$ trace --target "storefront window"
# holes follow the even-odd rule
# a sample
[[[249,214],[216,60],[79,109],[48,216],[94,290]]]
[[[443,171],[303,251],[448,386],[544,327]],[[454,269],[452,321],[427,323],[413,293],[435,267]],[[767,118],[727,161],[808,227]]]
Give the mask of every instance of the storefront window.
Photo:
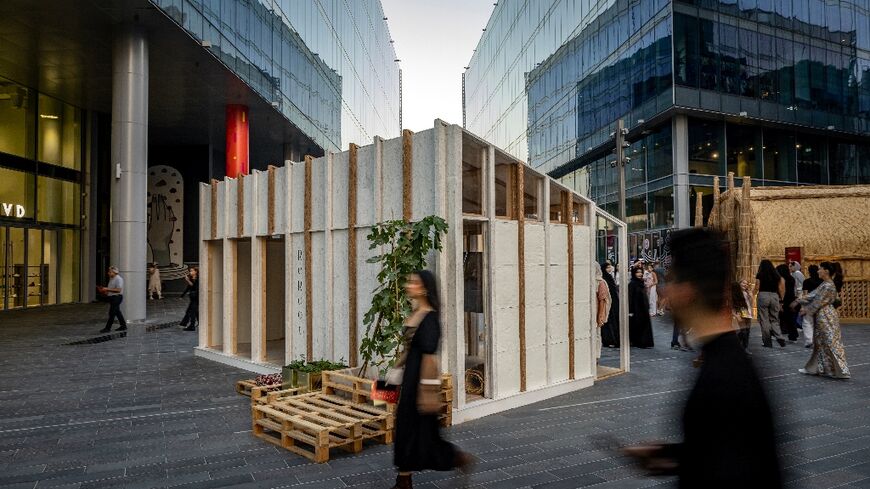
[[[45,95],[40,94],[38,112],[38,160],[44,162],[79,170],[81,166],[81,113],[80,109]]]
[[[23,285],[23,289],[26,295],[26,303],[28,307],[40,305],[43,292],[43,279],[44,275],[41,264],[42,256],[42,247],[41,230],[32,228],[27,230],[27,265],[22,274],[25,279]]]
[[[38,221],[75,225],[79,225],[79,206],[80,202],[79,189],[79,184],[73,182],[63,181],[47,177],[39,176],[38,181]]]
[[[66,303],[79,301],[80,294],[79,271],[80,264],[79,245],[79,231],[70,229],[63,229],[58,232],[59,240],[57,248],[60,259],[59,270],[60,297],[58,302]]]
[[[0,152],[7,153],[22,157],[33,158],[33,140],[34,92],[22,86],[0,77]]]
[[[33,218],[34,200],[34,178],[32,174],[22,172],[8,169],[0,168],[0,219],[12,218],[10,219]]]

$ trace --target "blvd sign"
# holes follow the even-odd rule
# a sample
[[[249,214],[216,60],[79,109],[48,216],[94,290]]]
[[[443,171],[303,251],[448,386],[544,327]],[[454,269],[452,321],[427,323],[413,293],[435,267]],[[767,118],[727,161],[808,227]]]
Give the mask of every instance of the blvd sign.
[[[23,205],[10,203],[0,202],[0,215],[7,217],[12,217],[21,218],[25,216],[25,209]]]

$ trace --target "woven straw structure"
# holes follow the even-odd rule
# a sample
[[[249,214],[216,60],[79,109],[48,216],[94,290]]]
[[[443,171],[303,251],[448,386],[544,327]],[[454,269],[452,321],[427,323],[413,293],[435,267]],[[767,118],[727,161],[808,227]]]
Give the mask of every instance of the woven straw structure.
[[[728,190],[717,197],[707,225],[721,231],[727,238],[733,254],[736,279],[752,280],[761,259],[770,259],[774,264],[785,263],[785,247],[801,247],[804,271],[811,264],[817,264],[823,261],[839,261],[843,267],[848,290],[843,291],[844,309],[840,314],[845,317],[870,317],[870,285],[864,283],[870,281],[870,208],[870,185],[793,187],[749,187],[749,178],[743,178],[743,188],[733,188],[733,178],[729,176]]]

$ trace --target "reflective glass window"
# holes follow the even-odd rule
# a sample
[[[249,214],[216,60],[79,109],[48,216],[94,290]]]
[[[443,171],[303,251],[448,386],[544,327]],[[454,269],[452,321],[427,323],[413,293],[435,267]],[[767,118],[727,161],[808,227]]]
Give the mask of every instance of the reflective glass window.
[[[796,139],[797,179],[800,183],[811,183],[818,184],[827,183],[827,174],[824,162],[824,157],[823,153],[824,149],[822,140],[816,136],[805,135],[798,133]]]
[[[764,173],[763,178],[768,181],[781,181],[792,182],[796,181],[796,154],[794,133],[791,131],[785,131],[764,128],[763,133],[763,151]]]
[[[669,175],[673,174],[673,158],[672,149],[671,126],[667,124],[659,128],[658,132],[652,134],[646,138],[646,143],[648,150],[647,164],[648,180],[654,180]]]
[[[37,217],[39,221],[65,224],[78,225],[80,221],[79,217],[80,197],[79,184],[47,177],[39,176],[37,193],[38,197],[38,213]]]
[[[647,212],[646,193],[642,193],[639,195],[627,197],[625,202],[626,212],[626,221],[628,225],[628,230],[631,231],[644,230],[647,226]]]
[[[756,126],[743,126],[730,123],[726,125],[727,129],[726,139],[727,143],[727,170],[734,173],[736,177],[749,176],[760,179],[761,173],[758,162],[761,156],[761,129]]]
[[[80,256],[79,231],[71,229],[63,229],[58,231],[57,255],[60,261],[59,266],[60,275],[58,280],[60,293],[59,302],[64,303],[76,302],[80,300]]]
[[[0,218],[32,218],[34,210],[34,178],[32,174],[4,168],[0,168]]]
[[[649,193],[650,208],[649,217],[649,229],[674,227],[674,188],[670,186],[660,190]]]
[[[857,184],[859,179],[859,151],[860,145],[840,142],[831,142],[828,153],[829,157],[830,175],[830,184]]]
[[[688,121],[688,157],[689,173],[695,174],[724,175],[722,166],[724,150],[724,124],[719,121],[709,121],[691,118]]]
[[[0,152],[7,153],[27,158],[33,158],[34,124],[35,92],[25,87],[0,77]]]
[[[81,166],[82,131],[81,116],[81,110],[75,107],[40,93],[38,111],[38,157],[40,161],[79,170]]]

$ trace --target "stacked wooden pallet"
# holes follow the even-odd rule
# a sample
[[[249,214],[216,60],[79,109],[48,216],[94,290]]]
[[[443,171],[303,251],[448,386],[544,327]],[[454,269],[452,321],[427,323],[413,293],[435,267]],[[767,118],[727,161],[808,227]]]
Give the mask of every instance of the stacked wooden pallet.
[[[361,451],[366,440],[387,444],[393,443],[395,403],[376,407],[371,398],[373,380],[354,376],[352,369],[341,371],[326,371],[322,373],[322,388],[319,392],[301,393],[296,389],[273,389],[269,387],[249,387],[252,399],[252,429],[254,436],[320,463],[328,462],[330,450],[337,448],[353,453]],[[441,397],[445,404],[445,412],[441,416],[442,425],[449,426],[452,419],[452,378],[446,374],[442,379]]]

